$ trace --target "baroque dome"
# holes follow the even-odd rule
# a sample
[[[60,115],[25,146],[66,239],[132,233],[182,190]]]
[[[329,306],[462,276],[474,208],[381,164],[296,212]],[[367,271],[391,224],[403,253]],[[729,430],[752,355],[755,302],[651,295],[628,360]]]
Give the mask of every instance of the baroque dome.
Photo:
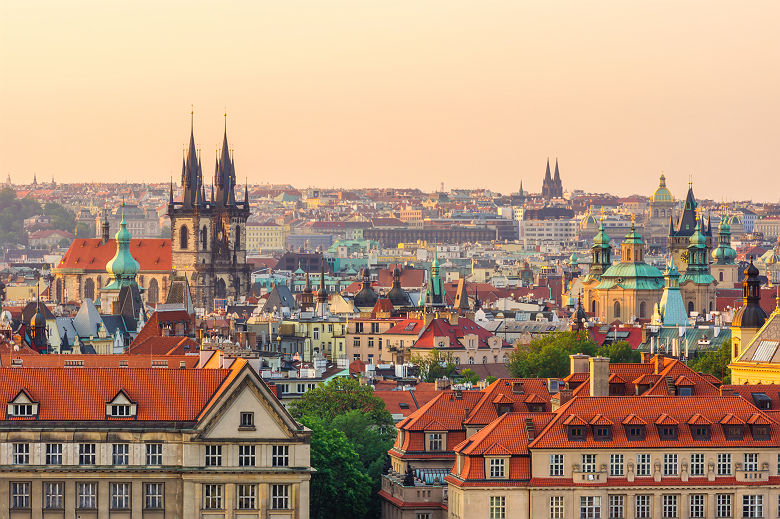
[[[665,176],[662,174],[660,177],[659,187],[656,189],[651,198],[651,202],[674,202],[674,198],[671,193],[666,186]]]

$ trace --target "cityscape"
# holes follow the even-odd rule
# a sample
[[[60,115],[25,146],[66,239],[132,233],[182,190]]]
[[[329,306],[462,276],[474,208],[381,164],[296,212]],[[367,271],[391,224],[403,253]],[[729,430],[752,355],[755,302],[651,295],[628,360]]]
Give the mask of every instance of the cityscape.
[[[671,39],[681,37],[661,6],[531,6],[440,5],[451,19],[440,19],[430,6],[370,6],[338,1],[329,10],[309,2],[286,7],[240,2],[223,8],[235,26],[235,41],[220,20],[207,41],[247,59],[216,52],[217,79],[190,77],[192,92],[165,83],[169,73],[190,73],[188,58],[146,77],[146,61],[171,54],[187,24],[170,26],[170,40],[154,33],[132,50],[125,43],[154,8],[76,4],[73,11],[9,6],[1,27],[17,45],[5,48],[0,127],[0,382],[0,518],[417,519],[723,519],[780,517],[780,178],[777,118],[780,77],[780,37],[766,17],[750,10],[679,6],[682,15],[703,12],[710,25],[694,28],[694,36],[721,46],[719,29],[731,28],[734,45],[767,44],[764,62],[726,53],[713,65],[714,50],[681,52],[611,27],[604,40],[616,44],[603,58],[622,60],[621,41],[670,60],[670,71],[694,56],[702,61],[690,84],[665,85],[667,100],[654,106],[675,130],[694,124],[685,138],[641,136],[627,127],[593,119],[587,132],[565,128],[556,142],[546,131],[491,157],[491,146],[523,130],[491,123],[461,105],[441,128],[422,84],[440,86],[427,67],[456,67],[485,74],[472,98],[454,83],[440,92],[443,105],[457,94],[486,107],[510,100],[492,80],[506,66],[487,51],[525,54],[519,29],[561,15],[563,27],[598,13],[619,17],[635,30],[657,28]],[[721,94],[718,123],[679,112],[673,100],[722,68],[761,70],[761,85]],[[286,121],[270,132],[276,113],[256,125],[257,89],[278,66],[294,77],[307,68],[317,80],[289,83],[290,97],[278,99]],[[21,62],[57,70],[64,55],[83,72],[31,87]],[[154,85],[161,100],[140,111],[131,95],[113,114],[99,108],[103,98]],[[77,86],[84,91],[45,119],[64,132],[30,128],[45,106]],[[199,30],[216,21],[221,7],[206,1],[181,16]],[[417,82],[377,85],[398,59],[413,77],[416,58],[425,63]],[[322,113],[300,99],[337,90],[366,93],[351,105],[333,91]],[[595,29],[580,28],[562,38],[573,61]],[[61,154],[61,146],[80,146],[84,139],[127,150],[127,159],[97,148]],[[309,141],[324,121],[352,146]],[[448,52],[434,41],[463,26],[475,31]],[[421,103],[404,106],[379,94],[412,86]],[[747,97],[769,115],[749,129],[731,113],[754,114]],[[320,77],[311,57],[334,58],[332,84]],[[179,7],[163,1],[148,27],[164,23]],[[598,78],[598,71],[575,67],[568,72],[575,83]],[[632,170],[622,171],[625,150],[644,145]],[[717,142],[709,134],[717,123],[741,129]],[[597,171],[611,152],[600,139],[610,134],[618,163]],[[550,87],[541,103],[565,103],[567,94]],[[278,57],[252,57],[268,41],[278,44]],[[97,109],[75,118],[83,96],[93,97]],[[449,126],[468,125],[468,151]],[[351,119],[368,98],[372,107],[356,127]],[[399,28],[420,39],[419,54],[410,49]],[[356,58],[373,49],[387,65]],[[649,94],[637,92],[632,107],[654,102]],[[389,124],[394,116],[410,126],[408,135]],[[19,152],[41,144],[47,148],[19,159]],[[619,86],[610,95],[625,102],[631,96]],[[134,131],[135,120],[149,117],[147,129]],[[250,40],[256,21],[267,32]],[[397,177],[383,168],[408,165]],[[35,43],[22,34],[28,29],[43,38]],[[422,135],[439,128],[443,142]],[[531,59],[527,69],[548,73]],[[132,172],[138,159],[150,166]]]

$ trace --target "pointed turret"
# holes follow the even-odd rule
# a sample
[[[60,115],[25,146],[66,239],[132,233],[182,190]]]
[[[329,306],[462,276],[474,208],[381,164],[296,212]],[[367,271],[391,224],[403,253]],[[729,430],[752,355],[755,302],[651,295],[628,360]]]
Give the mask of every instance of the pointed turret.
[[[216,204],[220,207],[235,206],[235,195],[234,191],[235,181],[235,171],[233,161],[231,157],[227,139],[226,126],[225,127],[223,141],[220,159],[218,160],[215,172],[216,196]]]
[[[183,164],[182,179],[182,184],[183,192],[182,201],[183,207],[190,209],[198,206],[201,201],[200,186],[202,182],[202,171],[194,139],[194,123],[191,119],[191,134],[185,160]]]
[[[114,256],[106,265],[106,271],[110,274],[111,282],[104,288],[108,290],[119,289],[122,287],[136,284],[135,278],[140,270],[140,265],[133,257],[130,251],[130,245],[131,235],[127,228],[124,212],[124,202],[122,208],[122,218],[120,224],[120,228],[115,237],[116,241],[116,252]]]
[[[558,198],[563,198],[563,192],[562,183],[559,171],[558,161],[556,157],[555,165],[555,169],[553,183],[553,195]]]

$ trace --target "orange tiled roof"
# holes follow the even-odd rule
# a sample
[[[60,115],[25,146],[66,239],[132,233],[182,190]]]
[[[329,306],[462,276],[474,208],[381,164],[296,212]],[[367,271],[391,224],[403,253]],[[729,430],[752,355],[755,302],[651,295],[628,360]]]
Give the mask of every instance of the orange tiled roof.
[[[112,259],[116,252],[116,239],[111,239],[104,243],[98,238],[87,239],[79,238],[74,240],[66,253],[57,265],[56,269],[78,269],[88,271],[96,271],[105,272],[106,264]],[[172,271],[172,263],[170,239],[147,239],[131,239],[130,250],[132,256],[140,263],[140,272],[153,271]]]
[[[440,318],[431,320],[425,330],[414,344],[413,348],[433,349],[436,345],[435,338],[444,337],[449,338],[449,349],[464,349],[466,345],[461,342],[465,335],[473,334],[478,336],[477,345],[477,349],[489,349],[488,339],[494,335],[489,331],[467,318],[459,317],[457,324],[451,324],[448,319]],[[503,347],[511,346],[507,342],[502,339],[501,343]]]
[[[167,363],[167,367],[173,369],[179,369],[181,361],[185,363],[186,370],[196,368],[199,359],[197,355],[140,355],[118,354],[60,354],[32,355],[4,354],[0,353],[0,367],[9,367],[13,365],[13,360],[18,358],[21,368],[63,368],[67,365],[88,368],[150,368],[162,362]]]
[[[514,412],[520,412],[528,410],[525,404],[545,403],[545,411],[550,411],[550,396],[547,379],[538,378],[528,379],[504,378],[495,381],[483,390],[484,395],[470,412],[464,423],[468,425],[487,425],[497,418],[498,414],[494,402],[498,395],[503,395],[507,398],[500,403],[514,403]],[[529,401],[530,395],[536,395],[533,399]],[[521,389],[522,393],[515,393]]]

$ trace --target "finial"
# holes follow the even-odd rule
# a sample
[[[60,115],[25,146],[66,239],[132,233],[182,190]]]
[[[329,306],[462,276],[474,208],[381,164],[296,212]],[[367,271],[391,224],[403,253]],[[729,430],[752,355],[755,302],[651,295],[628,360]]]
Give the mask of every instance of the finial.
[[[191,113],[190,111],[191,119],[191,132],[194,132],[194,104],[191,104]]]
[[[780,284],[778,284],[776,288],[776,311],[780,311]]]
[[[604,208],[605,207],[601,206],[600,211],[600,219],[602,223],[604,219]]]

